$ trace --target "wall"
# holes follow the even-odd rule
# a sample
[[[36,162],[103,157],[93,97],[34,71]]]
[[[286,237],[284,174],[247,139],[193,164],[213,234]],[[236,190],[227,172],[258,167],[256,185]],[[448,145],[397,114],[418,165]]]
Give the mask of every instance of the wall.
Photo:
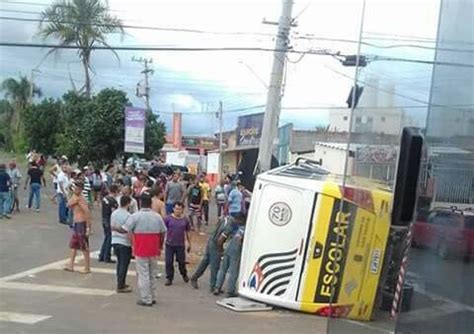
[[[346,155],[345,144],[318,143],[316,143],[315,148],[314,156],[314,160],[322,162],[321,166],[326,169],[335,174],[344,174],[345,163],[346,159]],[[350,158],[348,174],[349,176],[352,172],[352,168],[353,160],[354,159]]]

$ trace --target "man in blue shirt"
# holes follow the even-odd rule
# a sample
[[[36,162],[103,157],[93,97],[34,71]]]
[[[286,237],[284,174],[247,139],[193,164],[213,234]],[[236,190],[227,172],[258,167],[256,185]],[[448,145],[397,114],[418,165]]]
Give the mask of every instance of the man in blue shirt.
[[[0,163],[0,219],[5,218],[10,219],[10,216],[8,214],[10,208],[8,207],[10,206],[9,199],[10,195],[9,192],[11,184],[11,179],[7,172],[6,171],[6,165],[2,163],[1,165]]]
[[[235,217],[239,215],[242,211],[242,206],[243,196],[242,194],[239,190],[237,186],[237,182],[233,182],[231,186],[232,187],[231,189],[228,197],[229,213],[230,216]]]

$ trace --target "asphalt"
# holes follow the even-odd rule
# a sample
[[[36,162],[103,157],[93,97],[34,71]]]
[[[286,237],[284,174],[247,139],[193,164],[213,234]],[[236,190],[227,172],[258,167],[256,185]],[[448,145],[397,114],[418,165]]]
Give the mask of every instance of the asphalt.
[[[61,268],[68,253],[69,227],[57,223],[57,206],[48,199],[52,189],[47,188],[43,195],[41,213],[25,210],[26,193],[21,191],[21,214],[15,214],[11,220],[0,220],[0,333],[154,333],[163,331],[169,333],[240,333],[281,333],[380,334],[393,332],[396,323],[388,319],[388,312],[377,312],[375,321],[364,323],[341,320],[328,319],[281,309],[268,312],[237,313],[215,305],[218,298],[208,293],[207,276],[200,279],[200,290],[194,290],[178,277],[172,287],[165,287],[162,280],[158,283],[158,304],[151,308],[137,306],[135,292],[128,294],[118,294],[114,292],[115,284],[114,265],[100,263],[93,257],[92,266],[96,271],[89,275],[64,272]],[[474,298],[472,284],[474,277],[474,265],[458,259],[440,260],[427,249],[413,249],[410,254],[409,282],[415,286],[411,312],[401,313],[397,329],[403,334],[412,333],[474,333]],[[189,271],[193,269],[202,254],[206,236],[195,233],[193,237],[193,250],[189,257]],[[93,210],[94,220],[91,250],[98,250],[103,239],[97,208]],[[135,290],[135,277],[129,277],[129,281]]]
[[[57,208],[43,192],[41,213],[36,213],[25,209],[26,194],[22,191],[20,195],[22,204],[21,211],[9,220],[0,220],[1,232],[0,237],[0,321],[0,333],[154,333],[158,332],[175,333],[283,333],[326,333],[327,319],[285,310],[278,310],[269,312],[237,313],[215,305],[219,298],[208,293],[207,276],[200,279],[200,290],[195,290],[177,277],[172,287],[164,287],[163,278],[159,280],[157,303],[153,308],[137,306],[135,292],[128,294],[115,294],[114,265],[99,263],[94,256],[91,267],[99,271],[88,275],[66,272],[61,269],[68,253],[69,228],[57,222]],[[103,240],[98,218],[99,209],[95,208],[94,213],[93,234],[91,238],[91,250],[97,250]],[[199,258],[205,236],[194,234],[194,249],[190,262],[190,271]],[[18,316],[22,322],[31,315],[48,317],[31,325],[12,321],[11,312]],[[129,281],[135,291],[135,277],[129,277]],[[78,260],[78,268],[83,264]],[[135,268],[132,262],[131,272]]]

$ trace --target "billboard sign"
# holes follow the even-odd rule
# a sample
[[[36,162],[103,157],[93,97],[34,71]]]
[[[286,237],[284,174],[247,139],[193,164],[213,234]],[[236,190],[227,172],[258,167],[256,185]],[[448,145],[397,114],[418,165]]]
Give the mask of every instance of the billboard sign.
[[[258,114],[246,115],[238,117],[237,136],[237,146],[258,146],[259,144],[262,132],[262,128],[264,117],[264,113],[260,113]]]
[[[145,153],[145,127],[146,109],[141,108],[129,107],[125,107],[125,146],[124,151],[128,153]]]

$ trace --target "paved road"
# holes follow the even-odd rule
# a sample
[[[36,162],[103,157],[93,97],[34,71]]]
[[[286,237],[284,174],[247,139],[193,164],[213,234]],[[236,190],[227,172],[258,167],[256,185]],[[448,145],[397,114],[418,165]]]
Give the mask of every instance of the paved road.
[[[474,333],[474,262],[464,262],[462,258],[456,258],[445,260],[441,259],[429,249],[420,249],[412,248],[410,254],[408,279],[416,287],[411,312],[402,313],[400,320],[400,329],[405,333],[436,334],[451,333],[470,334]]]
[[[288,311],[240,314],[224,309],[215,304],[217,298],[209,294],[205,282],[207,278],[202,279],[202,287],[198,292],[177,278],[173,287],[165,287],[161,281],[158,290],[158,304],[152,308],[143,308],[135,304],[136,298],[135,294],[115,294],[114,265],[99,264],[94,258],[92,263],[93,273],[89,275],[64,272],[61,268],[67,255],[68,228],[57,223],[56,207],[43,196],[43,207],[40,213],[30,212],[24,209],[25,198],[22,198],[23,207],[21,213],[10,220],[0,220],[1,231],[0,240],[0,333],[136,333],[224,333],[326,333],[326,319]],[[98,209],[94,209],[95,227],[91,242],[91,249],[98,249],[103,234],[97,223]],[[196,239],[205,237],[196,235]]]

